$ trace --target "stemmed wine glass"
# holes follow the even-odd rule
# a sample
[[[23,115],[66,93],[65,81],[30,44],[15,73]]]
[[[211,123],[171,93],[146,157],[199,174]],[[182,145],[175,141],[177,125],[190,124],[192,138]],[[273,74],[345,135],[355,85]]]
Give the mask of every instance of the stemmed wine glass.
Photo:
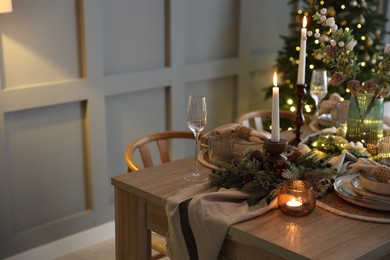
[[[187,120],[187,124],[190,130],[194,133],[195,139],[195,160],[194,171],[186,174],[184,177],[186,180],[193,181],[203,181],[209,178],[200,174],[198,168],[198,162],[199,136],[201,131],[203,131],[207,123],[207,117],[206,98],[203,96],[190,95],[188,101]]]
[[[310,94],[313,99],[314,99],[316,107],[316,110],[315,115],[317,119],[318,117],[319,109],[319,105],[323,98],[327,95],[328,89],[328,81],[327,74],[326,70],[313,70],[312,75],[310,87]]]

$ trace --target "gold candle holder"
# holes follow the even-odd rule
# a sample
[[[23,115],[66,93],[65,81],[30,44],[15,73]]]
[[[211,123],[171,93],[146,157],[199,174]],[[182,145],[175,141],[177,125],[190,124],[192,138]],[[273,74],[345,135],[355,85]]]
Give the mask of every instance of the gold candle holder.
[[[309,182],[300,180],[292,180],[290,181],[286,181],[282,186],[280,192],[278,196],[278,205],[281,211],[286,214],[290,216],[304,216],[310,214],[314,210],[316,202],[315,192],[313,186]]]

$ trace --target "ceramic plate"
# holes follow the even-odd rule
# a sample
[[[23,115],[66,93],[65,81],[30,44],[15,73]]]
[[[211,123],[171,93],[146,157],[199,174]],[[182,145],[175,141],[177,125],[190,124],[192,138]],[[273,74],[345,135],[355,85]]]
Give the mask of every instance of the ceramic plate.
[[[390,211],[390,202],[376,200],[375,198],[364,196],[355,192],[354,188],[351,183],[352,179],[359,174],[354,174],[352,175],[348,175],[342,176],[336,179],[334,185],[335,190],[337,195],[343,199],[353,204],[367,208],[379,210]]]
[[[361,195],[369,197],[372,197],[384,200],[390,202],[390,196],[383,195],[375,193],[372,192],[364,188],[361,182],[361,176],[356,176],[351,179],[351,183],[354,188],[355,192]]]

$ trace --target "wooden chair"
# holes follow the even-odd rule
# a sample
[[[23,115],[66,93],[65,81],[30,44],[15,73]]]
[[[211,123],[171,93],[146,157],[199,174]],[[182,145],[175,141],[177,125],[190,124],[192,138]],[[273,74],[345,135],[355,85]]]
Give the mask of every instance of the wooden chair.
[[[171,161],[170,150],[170,142],[174,139],[194,139],[194,133],[187,131],[165,131],[163,132],[159,132],[148,135],[145,135],[131,142],[127,147],[124,155],[127,166],[129,171],[136,172],[142,168],[146,168],[151,167],[155,164],[152,158],[151,148],[150,146],[155,144],[157,148],[160,159],[160,163],[165,163]],[[153,256],[152,255],[152,259],[158,259],[163,257],[167,255],[166,242],[164,237],[156,233],[152,232],[151,244],[153,249],[159,253]],[[143,165],[143,167],[138,164],[135,159],[134,154],[139,151]]]
[[[170,161],[170,148],[169,141],[175,139],[194,139],[194,134],[189,131],[165,131],[163,132],[159,132],[143,136],[131,142],[127,147],[125,151],[124,157],[129,171],[137,171],[142,168],[147,168],[156,165],[153,161],[150,147],[153,143],[157,145],[160,163],[165,163]],[[134,155],[136,151],[139,151],[143,165],[142,167],[135,161]]]
[[[244,114],[237,118],[236,123],[238,123],[242,125],[254,128],[258,130],[264,130],[269,131],[269,129],[264,129],[264,120],[267,119],[271,120],[270,119],[272,116],[272,111],[270,110],[259,110],[255,111],[252,111]],[[289,111],[285,110],[281,110],[280,113],[280,121],[284,120],[288,121],[288,124],[292,127],[294,126],[294,122],[296,117],[296,113],[294,112]],[[305,123],[309,123],[312,119],[311,115],[304,114],[305,119]],[[282,130],[286,130],[288,129],[284,129]]]

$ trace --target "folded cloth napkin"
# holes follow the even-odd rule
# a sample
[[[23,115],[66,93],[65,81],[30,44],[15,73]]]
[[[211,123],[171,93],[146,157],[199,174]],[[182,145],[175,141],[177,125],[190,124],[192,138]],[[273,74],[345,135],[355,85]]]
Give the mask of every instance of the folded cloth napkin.
[[[342,174],[346,172],[350,165],[356,162],[357,161],[357,157],[350,153],[346,151],[343,152],[343,153],[337,156],[333,156],[329,161],[329,162],[332,166],[332,170],[333,169]],[[317,136],[320,133],[315,133],[304,138],[298,145],[298,151],[303,154],[307,153],[312,151],[312,150],[307,144],[307,143],[311,137]],[[332,129],[325,129],[320,132],[326,134],[329,130],[330,132],[328,134],[334,133],[330,130]],[[318,155],[319,157],[327,155],[319,151],[318,150]]]
[[[357,162],[351,165],[348,171],[349,174],[351,174],[363,172],[375,178],[377,181],[385,183],[390,183],[390,167],[386,166],[387,165],[382,165],[372,160],[367,159],[363,158],[359,158]]]
[[[328,100],[323,100],[320,104],[319,110],[318,113],[319,115],[324,114],[332,114],[332,118],[337,118],[337,104],[341,102],[342,102],[342,100],[341,96],[337,93],[332,93],[329,98]]]
[[[235,189],[221,189],[216,192],[202,185],[195,185],[182,193],[169,197],[166,201],[166,209],[168,218],[169,230],[167,241],[169,256],[175,260],[195,259],[208,260],[216,260],[230,225],[250,219],[258,216],[277,206],[277,199],[274,199],[269,205],[265,199],[255,206],[249,207],[246,200],[248,195]],[[201,194],[195,195],[191,200],[191,195],[201,192]]]
[[[260,144],[264,142],[261,140],[270,139],[272,135],[268,132],[263,130],[257,130],[250,127],[244,126],[236,123],[233,123],[229,124],[223,125],[212,130],[210,132],[206,133],[202,136],[202,143],[206,143],[207,145],[207,138],[212,135],[228,135],[237,137],[237,138],[252,142]]]

